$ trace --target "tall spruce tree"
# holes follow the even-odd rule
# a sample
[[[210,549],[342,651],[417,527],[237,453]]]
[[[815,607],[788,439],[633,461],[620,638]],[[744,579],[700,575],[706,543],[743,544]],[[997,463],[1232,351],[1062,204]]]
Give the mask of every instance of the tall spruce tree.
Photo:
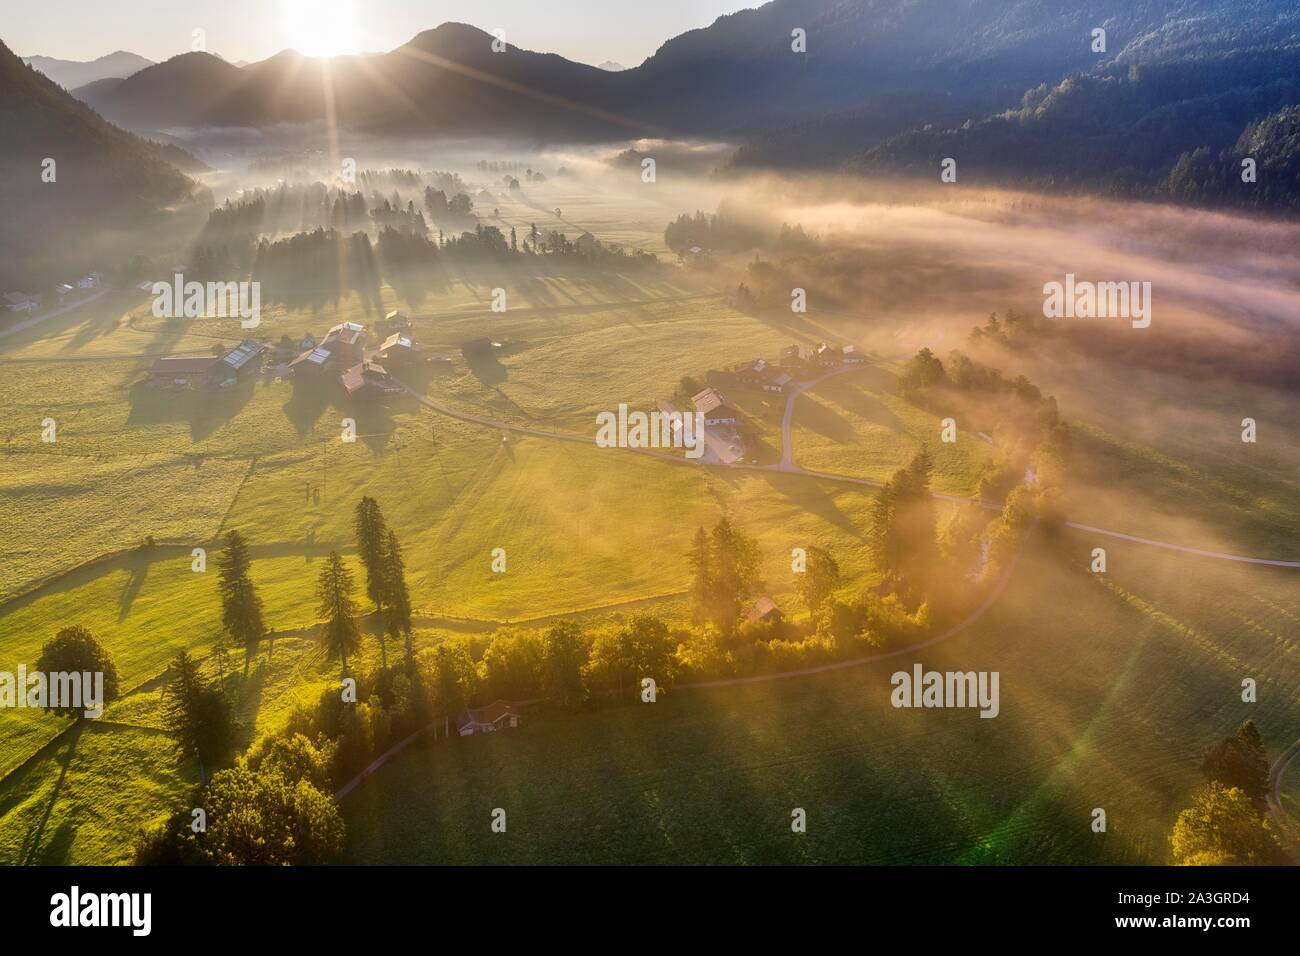
[[[360,628],[356,619],[357,607],[353,594],[355,587],[352,573],[337,550],[329,554],[318,580],[317,593],[319,600],[319,614],[324,619],[322,638],[331,659],[340,658],[342,663],[342,676],[345,680],[348,672],[347,659],[349,653],[355,653],[360,645]]]
[[[198,761],[201,776],[206,778],[205,765],[212,767],[233,744],[235,724],[227,697],[203,679],[197,662],[186,652],[182,650],[170,665],[170,679],[163,693],[163,723],[183,757],[193,757]]]
[[[414,666],[414,652],[412,636],[412,612],[408,587],[405,577],[405,565],[396,532],[389,530],[383,556],[386,615],[385,622],[389,634],[395,638],[400,634],[403,638],[406,664],[408,668]]]
[[[387,667],[385,638],[386,632],[385,611],[388,586],[386,578],[387,570],[385,558],[388,538],[388,528],[377,501],[367,495],[359,501],[355,510],[354,525],[358,549],[358,555],[366,575],[366,595],[373,603],[379,619],[378,631],[381,650],[381,666]]]
[[[224,627],[235,641],[245,646],[245,675],[265,631],[261,600],[250,577],[251,562],[246,541],[238,531],[231,530],[226,536],[224,548],[217,557],[219,593],[221,597]]]

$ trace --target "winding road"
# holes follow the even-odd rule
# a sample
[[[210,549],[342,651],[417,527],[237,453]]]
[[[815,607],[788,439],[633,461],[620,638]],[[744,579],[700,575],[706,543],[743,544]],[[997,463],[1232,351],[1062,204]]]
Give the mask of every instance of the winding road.
[[[104,295],[111,291],[112,286],[104,285],[100,290],[89,296],[78,299],[71,303],[47,313],[15,323],[0,332],[0,338],[4,338],[18,333],[46,321],[67,313],[99,299]]]

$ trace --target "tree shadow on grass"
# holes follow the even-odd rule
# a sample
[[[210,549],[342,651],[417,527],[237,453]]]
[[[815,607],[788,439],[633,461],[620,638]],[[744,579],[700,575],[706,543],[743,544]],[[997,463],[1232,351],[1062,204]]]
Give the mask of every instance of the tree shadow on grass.
[[[70,820],[59,827],[49,845],[42,848],[42,840],[51,815],[66,782],[71,761],[85,725],[78,721],[55,746],[57,751],[55,759],[60,766],[60,771],[38,823],[28,833],[24,840],[20,856],[21,865],[52,865],[66,862],[70,854],[71,843]]]
[[[178,390],[153,388],[143,383],[133,386],[129,396],[131,407],[127,422],[128,427],[142,428],[158,424],[181,422],[189,423],[192,441],[201,441],[235,417],[255,394],[256,381],[249,377],[234,388],[216,391],[194,389]]]
[[[238,720],[247,728],[254,727],[260,710],[268,676],[269,667],[259,645],[258,653],[247,675],[242,672],[242,664],[227,674],[226,685],[228,693],[237,703],[235,711]]]
[[[292,395],[282,408],[300,438],[312,432],[317,422],[336,397],[337,384],[333,375],[324,373],[300,377],[295,376],[292,380]]]
[[[844,409],[872,424],[900,433],[905,431],[904,425],[894,413],[886,406],[860,381],[848,382],[849,375],[834,381],[834,400]]]
[[[392,410],[388,405],[402,402],[400,397],[395,396],[383,402],[345,400],[340,409],[343,414],[356,420],[356,437],[360,441],[376,455],[380,454],[391,440],[396,427],[392,415]]]
[[[128,577],[119,600],[119,609],[118,624],[123,623],[129,615],[134,601],[142,588],[150,567],[151,561],[147,559],[130,567],[128,573]]]
[[[796,408],[791,428],[804,427],[840,445],[849,445],[856,439],[857,435],[852,423],[846,418],[831,408],[829,404],[806,391],[796,399]]]
[[[763,477],[771,488],[786,497],[803,511],[814,515],[860,541],[865,539],[865,528],[858,525],[842,511],[821,482],[815,482],[799,476],[786,475],[775,472],[762,472]],[[863,488],[861,494],[872,495],[872,489]]]
[[[464,357],[470,371],[484,386],[497,386],[508,380],[508,370],[492,352],[484,353],[472,352]]]

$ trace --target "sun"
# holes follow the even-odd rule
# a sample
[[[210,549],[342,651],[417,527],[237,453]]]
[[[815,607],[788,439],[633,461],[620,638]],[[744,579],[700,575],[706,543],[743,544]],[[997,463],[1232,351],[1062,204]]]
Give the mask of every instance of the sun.
[[[328,57],[360,52],[360,34],[357,28],[355,0],[281,0],[283,27],[290,47],[307,56]]]

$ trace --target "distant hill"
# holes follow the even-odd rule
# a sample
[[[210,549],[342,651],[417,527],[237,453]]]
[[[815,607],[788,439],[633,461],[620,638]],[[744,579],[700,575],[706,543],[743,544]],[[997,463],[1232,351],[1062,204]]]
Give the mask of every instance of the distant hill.
[[[175,148],[145,141],[108,123],[41,73],[25,65],[0,42],[0,128],[8,132],[0,141],[0,241],[7,254],[0,261],[0,290],[38,291],[67,272],[94,267],[106,272],[111,258],[121,254],[113,239],[126,230],[147,227],[154,232],[180,214],[211,206],[211,196],[164,158],[181,152]],[[43,161],[55,160],[55,182],[42,182]]]
[[[117,83],[100,83],[75,90],[77,96],[112,122],[139,127],[195,126],[208,124],[225,125],[227,118],[220,113],[219,106],[240,84],[241,70],[221,58],[205,52],[192,52],[179,55],[149,67]]]
[[[85,101],[111,120],[139,129],[173,126],[224,125],[258,126],[332,120],[342,125],[373,132],[427,135],[432,133],[506,135],[524,138],[607,138],[641,131],[599,107],[611,95],[604,85],[611,73],[559,57],[509,47],[505,53],[493,52],[491,34],[463,24],[450,23],[417,35],[408,43],[388,53],[339,57],[324,61],[287,51],[240,69],[211,54],[186,53],[149,68],[116,85],[79,90]]]
[[[153,61],[127,51],[117,51],[90,61],[72,61],[43,56],[23,57],[23,62],[39,70],[56,83],[69,90],[105,79],[123,79],[153,64]]]
[[[619,72],[628,69],[625,66],[615,61],[608,60],[598,64],[598,68],[610,72]]]

